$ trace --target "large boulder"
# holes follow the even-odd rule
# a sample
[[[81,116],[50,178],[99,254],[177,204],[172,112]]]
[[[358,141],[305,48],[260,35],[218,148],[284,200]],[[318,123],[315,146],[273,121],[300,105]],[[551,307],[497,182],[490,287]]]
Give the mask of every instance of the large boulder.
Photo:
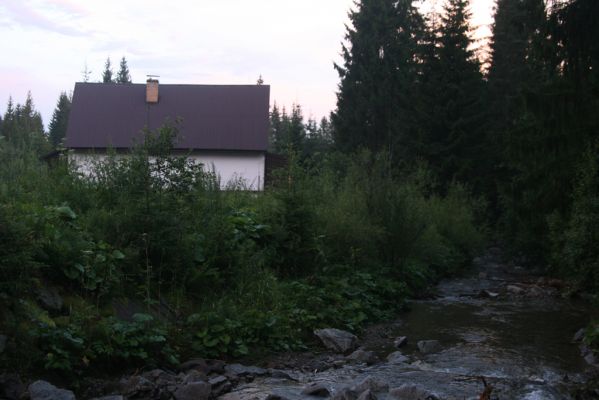
[[[356,348],[357,347],[358,339],[356,336],[349,332],[333,328],[327,328],[325,329],[318,329],[314,331],[314,334],[321,340],[325,347],[336,352],[342,353],[346,353]]]
[[[321,397],[327,397],[331,394],[327,386],[322,383],[315,382],[317,383],[311,383],[307,385],[303,388],[302,393],[303,395]]]
[[[48,382],[42,380],[38,380],[29,385],[28,389],[29,395],[31,400],[75,400],[76,398],[73,392],[69,390],[63,389],[58,388]]]
[[[399,400],[437,400],[439,399],[437,395],[430,391],[413,384],[404,384],[404,385],[390,390],[389,393],[390,397]]]
[[[224,366],[224,369],[227,374],[238,376],[245,376],[249,375],[256,376],[261,376],[269,374],[267,370],[259,367],[253,366],[247,366],[240,364],[232,364]]]
[[[362,349],[358,349],[346,357],[346,359],[359,363],[363,363],[369,365],[376,364],[379,360],[375,353],[373,351],[369,351]]]
[[[387,362],[391,363],[392,364],[398,364],[407,363],[410,359],[399,351],[396,351],[391,353],[387,356]]]
[[[176,400],[208,400],[210,396],[211,392],[211,384],[204,382],[192,382],[178,387],[173,394]]]

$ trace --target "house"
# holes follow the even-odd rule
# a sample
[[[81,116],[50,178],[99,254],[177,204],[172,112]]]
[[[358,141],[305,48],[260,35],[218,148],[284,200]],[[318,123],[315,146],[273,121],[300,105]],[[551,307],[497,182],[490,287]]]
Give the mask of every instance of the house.
[[[220,178],[222,188],[232,182],[241,182],[248,190],[263,190],[266,171],[266,153],[268,145],[269,111],[269,97],[270,87],[266,85],[203,85],[159,84],[158,80],[150,79],[144,84],[76,83],[74,91],[65,144],[70,157],[84,173],[89,172],[91,161],[106,157],[107,149],[113,149],[117,152],[127,152],[133,144],[142,140],[144,128],[157,129],[167,121],[179,120],[179,137],[173,151],[188,155],[209,169],[213,169]]]

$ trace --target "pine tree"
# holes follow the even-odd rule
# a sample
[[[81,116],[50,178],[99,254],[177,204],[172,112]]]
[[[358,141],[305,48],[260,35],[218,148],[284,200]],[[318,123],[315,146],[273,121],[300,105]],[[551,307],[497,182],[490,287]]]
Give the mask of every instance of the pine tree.
[[[483,105],[483,82],[480,63],[473,52],[469,21],[471,16],[468,7],[468,0],[447,0],[439,26],[431,26],[424,60],[423,93],[428,107],[428,119],[424,114],[421,119],[428,131],[424,134],[422,150],[424,156],[437,172],[442,183],[449,183],[455,179],[460,181],[473,183],[479,179],[483,160],[483,140],[485,115]]]
[[[133,83],[132,82],[131,77],[125,56],[124,58],[123,56],[120,62],[120,68],[117,74],[116,81],[116,83],[123,84]]]
[[[108,57],[105,63],[105,67],[104,71],[102,75],[102,82],[105,83],[113,83],[113,73],[111,65],[110,57]]]
[[[3,123],[2,128],[0,131],[0,136],[4,137],[6,140],[10,140],[14,130],[15,120],[15,111],[13,102],[12,97],[9,97],[6,110],[3,119]]]
[[[2,134],[12,146],[25,150],[31,150],[41,155],[49,151],[50,147],[44,132],[41,114],[35,109],[31,93],[29,91],[24,105],[19,104],[13,105],[12,99],[9,99],[2,129]]]
[[[404,155],[410,152],[410,137],[415,124],[411,121],[414,89],[418,79],[418,67],[419,42],[422,36],[423,20],[410,0],[363,0],[357,4],[357,10],[350,12],[349,17],[353,27],[347,27],[346,39],[347,43],[342,48],[343,65],[335,65],[341,80],[337,97],[337,108],[332,118],[334,128],[336,145],[342,150],[351,151],[364,146],[376,151],[381,150],[401,151]]]
[[[71,105],[71,98],[65,92],[61,92],[49,126],[49,141],[55,148],[59,146],[66,135],[68,121]]]

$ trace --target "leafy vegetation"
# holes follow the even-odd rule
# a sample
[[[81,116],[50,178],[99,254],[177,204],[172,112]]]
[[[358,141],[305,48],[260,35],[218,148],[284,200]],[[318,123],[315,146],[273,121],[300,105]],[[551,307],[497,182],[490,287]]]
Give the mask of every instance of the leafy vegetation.
[[[292,162],[281,173],[280,184],[259,195],[235,189],[221,191],[217,177],[182,156],[170,155],[177,127],[167,124],[157,132],[147,132],[144,143],[136,147],[128,157],[111,156],[94,164],[90,175],[83,175],[65,161],[49,168],[28,152],[18,154],[6,143],[1,150],[16,157],[5,157],[0,170],[2,177],[11,176],[13,184],[0,187],[1,248],[2,295],[1,330],[9,335],[7,350],[1,356],[5,365],[23,370],[40,368],[73,377],[107,367],[116,357],[128,366],[176,362],[178,354],[212,356],[240,356],[267,350],[303,349],[312,339],[312,329],[333,326],[356,331],[368,323],[391,317],[403,304],[403,300],[437,278],[464,266],[484,238],[475,225],[475,205],[463,187],[455,184],[444,198],[430,190],[433,184],[424,167],[402,172],[390,166],[387,155],[363,152],[357,157],[332,153],[311,167]],[[64,307],[56,309],[39,308],[37,300],[42,285],[57,289],[64,296]],[[121,304],[132,304],[144,314],[118,316]]]

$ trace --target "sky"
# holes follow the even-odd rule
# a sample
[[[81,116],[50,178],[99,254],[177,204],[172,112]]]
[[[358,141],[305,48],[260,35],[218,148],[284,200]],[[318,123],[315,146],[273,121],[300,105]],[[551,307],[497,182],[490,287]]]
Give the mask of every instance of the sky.
[[[16,102],[23,103],[29,90],[47,127],[61,91],[72,91],[76,82],[82,80],[85,64],[91,72],[90,81],[100,80],[106,58],[110,57],[116,72],[120,58],[126,57],[134,83],[144,83],[148,74],[158,75],[161,83],[212,84],[254,84],[260,75],[271,88],[271,102],[289,108],[294,103],[301,104],[305,117],[319,119],[334,110],[339,77],[332,64],[341,62],[340,51],[348,20],[347,13],[353,6],[353,0],[100,0],[0,0],[0,113],[4,113],[9,96]],[[492,21],[493,0],[470,0],[476,37],[483,38],[490,36],[489,26]],[[427,0],[421,6],[425,11],[442,1]]]

